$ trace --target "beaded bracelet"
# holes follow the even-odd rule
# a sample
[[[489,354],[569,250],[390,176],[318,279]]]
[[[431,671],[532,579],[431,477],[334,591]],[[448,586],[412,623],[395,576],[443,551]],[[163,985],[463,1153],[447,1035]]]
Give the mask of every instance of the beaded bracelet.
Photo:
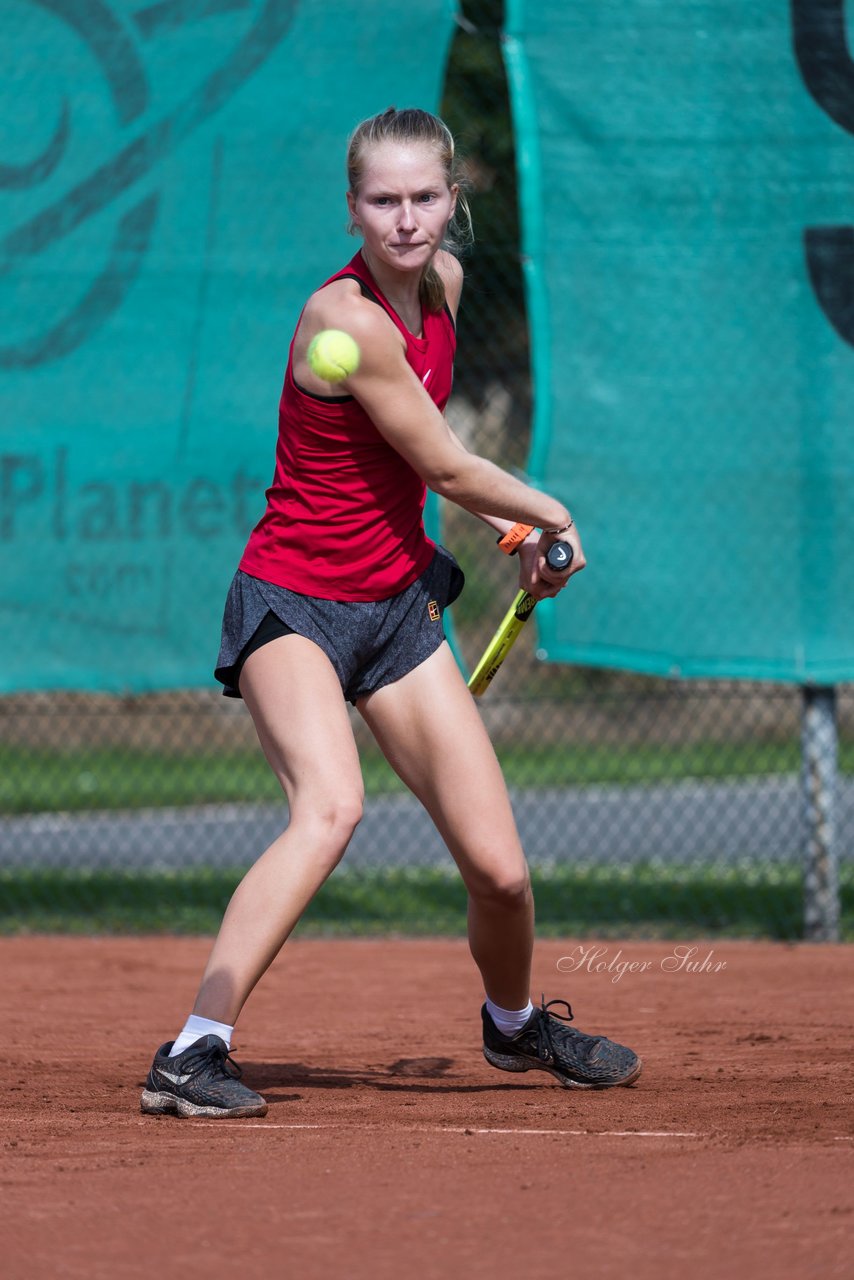
[[[551,529],[542,528],[542,533],[553,535],[557,535],[566,532],[573,527],[574,521],[571,517],[569,522],[561,528]]]

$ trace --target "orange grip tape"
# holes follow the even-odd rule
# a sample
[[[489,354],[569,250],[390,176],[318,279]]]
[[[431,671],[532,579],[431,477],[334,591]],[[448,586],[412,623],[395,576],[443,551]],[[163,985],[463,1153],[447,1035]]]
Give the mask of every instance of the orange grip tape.
[[[522,523],[517,523],[504,535],[498,541],[499,548],[507,555],[513,555],[533,530],[534,526]]]

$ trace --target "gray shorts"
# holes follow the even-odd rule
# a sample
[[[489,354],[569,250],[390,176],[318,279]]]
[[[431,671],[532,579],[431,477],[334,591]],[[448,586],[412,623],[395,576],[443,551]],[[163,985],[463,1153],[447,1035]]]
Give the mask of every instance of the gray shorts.
[[[224,611],[221,646],[215,673],[225,696],[240,697],[239,677],[248,655],[275,637],[295,633],[312,640],[323,650],[336,670],[345,698],[352,702],[399,679],[427,659],[445,640],[442,618],[445,608],[460,595],[465,578],[455,559],[441,546],[423,574],[403,592],[379,602],[333,601],[306,596],[269,583],[238,570],[232,581]]]

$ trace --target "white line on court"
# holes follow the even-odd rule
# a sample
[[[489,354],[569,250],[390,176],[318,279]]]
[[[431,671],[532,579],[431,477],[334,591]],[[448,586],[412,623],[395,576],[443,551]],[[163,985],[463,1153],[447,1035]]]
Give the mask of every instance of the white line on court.
[[[500,1134],[511,1135],[515,1134],[548,1135],[552,1134],[574,1136],[621,1136],[656,1137],[698,1137],[703,1135],[692,1131],[601,1131],[571,1130],[547,1128],[492,1128],[452,1127],[442,1126],[436,1127],[438,1131],[471,1134]]]
[[[453,1133],[467,1135],[526,1135],[589,1136],[602,1137],[606,1136],[660,1138],[699,1138],[707,1135],[693,1131],[597,1131],[551,1128],[488,1128],[464,1126],[408,1125],[400,1129],[375,1124],[346,1122],[343,1127],[374,1130],[381,1129],[385,1132],[420,1132]],[[240,1127],[260,1130],[340,1130],[343,1125],[330,1123],[276,1123],[213,1120],[198,1120],[196,1124],[226,1130]]]

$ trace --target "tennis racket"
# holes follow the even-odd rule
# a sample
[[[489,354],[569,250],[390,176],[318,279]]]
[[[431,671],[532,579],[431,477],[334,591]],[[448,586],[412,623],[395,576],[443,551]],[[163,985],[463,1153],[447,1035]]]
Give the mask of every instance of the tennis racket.
[[[537,602],[536,598],[524,590],[520,590],[484,652],[468,682],[468,686],[475,698],[481,696],[486,690],[510,651],[524,625],[528,620]],[[546,560],[550,568],[560,572],[567,569],[572,562],[573,550],[569,544],[560,541],[552,544],[546,555]],[[508,554],[513,554],[532,530],[532,526],[517,524],[498,543]]]

